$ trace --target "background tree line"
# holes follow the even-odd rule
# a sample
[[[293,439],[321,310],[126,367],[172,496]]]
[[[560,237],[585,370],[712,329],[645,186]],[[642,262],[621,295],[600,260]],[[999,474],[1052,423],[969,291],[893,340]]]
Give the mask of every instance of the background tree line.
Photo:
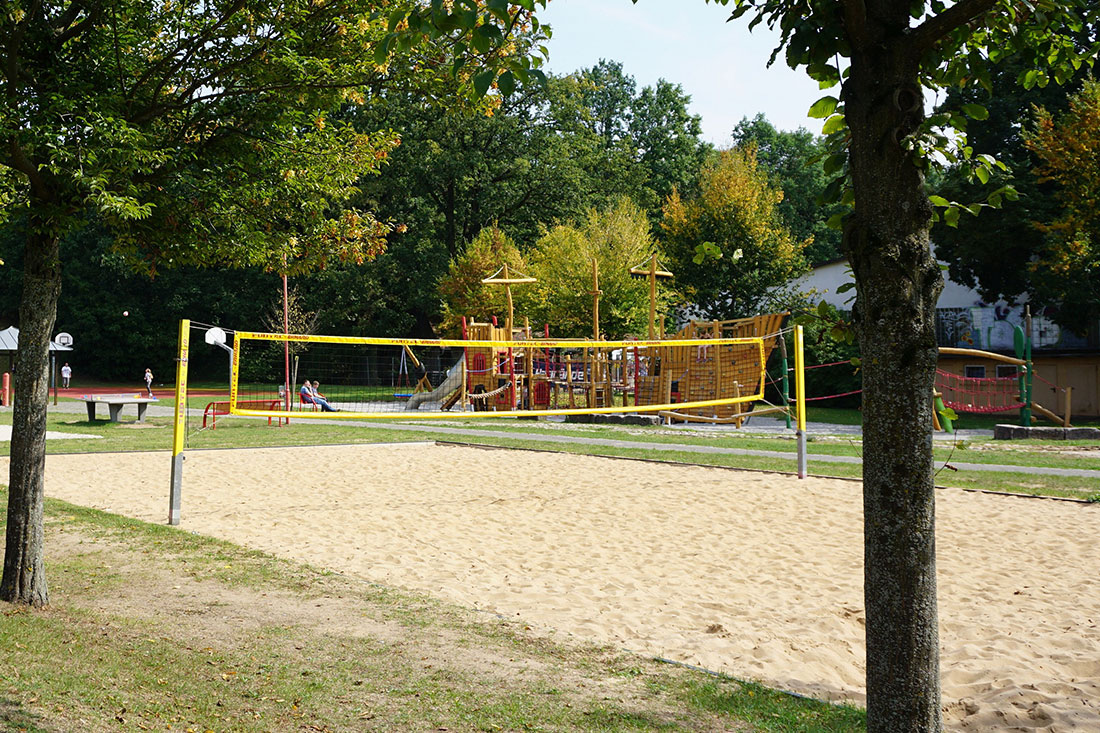
[[[394,336],[456,335],[460,316],[502,315],[504,294],[469,285],[464,292],[453,279],[480,280],[504,261],[541,279],[537,287],[516,290],[517,311],[562,337],[591,333],[591,260],[601,263],[603,333],[609,336],[645,333],[648,303],[644,283],[627,279],[625,271],[655,250],[678,277],[671,288],[662,287],[660,309],[671,318],[677,306],[691,305],[695,317],[736,318],[769,309],[811,313],[806,303],[781,286],[810,265],[839,258],[840,232],[826,223],[842,206],[819,201],[830,179],[821,165],[822,140],[806,130],[779,131],[761,116],[743,119],[731,132],[734,149],[721,152],[701,139],[701,125],[680,86],[664,80],[640,90],[619,63],[605,61],[567,76],[550,77],[545,87],[525,87],[489,106],[472,103],[453,79],[434,80],[430,96],[411,83],[369,105],[347,105],[332,118],[357,130],[388,129],[401,144],[390,148],[377,174],[359,178],[349,200],[403,225],[387,230],[378,255],[361,263],[337,261],[290,278],[292,291],[315,332]],[[981,149],[1002,149],[1020,198],[934,230],[938,256],[949,263],[952,277],[979,289],[987,300],[1028,296],[1034,304],[1063,305],[1063,326],[1084,330],[1100,316],[1093,273],[1099,271],[1094,221],[1084,206],[1097,187],[1082,171],[1100,170],[1098,162],[1048,153],[1056,138],[1074,134],[1087,154],[1098,131],[1096,83],[1050,86],[1024,96],[1008,67],[992,74],[993,93],[970,92],[967,100],[985,103],[990,117],[971,124],[970,136]],[[281,308],[281,280],[267,267],[214,270],[187,266],[150,273],[135,267],[118,238],[93,222],[60,243],[66,263],[56,331],[72,332],[79,340],[70,360],[81,378],[136,380],[147,361],[168,377],[178,317],[235,327],[278,329],[273,313]],[[0,231],[0,322],[17,325],[24,220],[14,217]],[[807,347],[823,361],[854,356],[857,351],[818,327]],[[976,196],[979,186],[961,168],[932,183],[947,198]],[[221,378],[224,357],[213,351],[196,357],[196,375]],[[722,256],[696,262],[702,245],[712,244]],[[834,386],[841,391],[858,388],[858,375],[848,375]],[[1069,190],[1079,191],[1075,210],[1062,201]]]
[[[362,260],[333,258],[290,276],[291,289],[316,332],[425,337],[455,332],[457,318],[498,306],[492,293],[466,294],[480,306],[466,314],[447,281],[454,268],[497,269],[497,252],[485,259],[485,238],[509,241],[520,267],[532,269],[541,282],[529,293],[517,293],[519,311],[563,337],[590,334],[591,259],[600,261],[604,335],[644,334],[648,303],[644,283],[630,280],[625,272],[656,250],[678,276],[673,289],[662,289],[662,312],[690,301],[700,316],[735,317],[791,304],[780,286],[812,261],[836,258],[836,237],[812,202],[827,182],[819,163],[812,162],[819,143],[807,131],[779,132],[761,117],[743,121],[732,134],[738,150],[721,152],[701,139],[700,119],[688,110],[690,100],[678,85],[664,80],[640,89],[619,63],[604,61],[592,67],[482,100],[471,99],[462,82],[445,77],[397,79],[369,104],[349,103],[311,126],[362,135],[385,130],[369,172],[345,191],[348,206],[380,216],[373,253]],[[61,242],[65,267],[56,330],[73,333],[78,346],[70,359],[80,377],[116,380],[135,378],[149,361],[168,375],[178,317],[230,327],[277,329],[271,314],[282,303],[278,262],[223,269],[142,267],[124,239],[93,219]],[[270,236],[289,240],[297,257],[317,235],[291,223],[296,185],[316,190],[308,181],[272,179],[271,187],[258,183],[223,205],[264,208]],[[0,320],[16,324],[25,220],[13,216],[0,231]],[[222,377],[224,356],[197,357],[196,376]],[[705,266],[693,261],[704,241],[724,255]],[[755,212],[751,201],[770,200],[765,211]],[[327,211],[321,195],[315,207]]]

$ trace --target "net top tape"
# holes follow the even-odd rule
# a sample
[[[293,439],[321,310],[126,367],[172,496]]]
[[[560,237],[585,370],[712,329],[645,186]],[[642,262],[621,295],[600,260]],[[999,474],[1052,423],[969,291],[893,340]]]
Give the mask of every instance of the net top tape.
[[[485,347],[502,348],[602,348],[655,348],[763,344],[764,337],[715,338],[644,340],[599,341],[584,339],[479,340],[449,339],[418,339],[288,334],[236,331],[236,340],[257,340],[277,342],[358,344],[373,345],[417,346],[451,348]]]

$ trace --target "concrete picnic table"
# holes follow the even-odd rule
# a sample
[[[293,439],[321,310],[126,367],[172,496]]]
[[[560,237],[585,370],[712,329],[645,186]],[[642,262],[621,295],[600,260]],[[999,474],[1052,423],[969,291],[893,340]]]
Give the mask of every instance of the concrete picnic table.
[[[109,420],[113,422],[119,422],[119,415],[123,406],[129,404],[136,404],[138,412],[137,422],[143,422],[148,403],[159,401],[155,397],[150,398],[138,393],[126,393],[124,394],[98,394],[84,395],[80,398],[86,402],[89,422],[94,421],[95,417],[96,404],[101,403],[107,404],[109,411]]]

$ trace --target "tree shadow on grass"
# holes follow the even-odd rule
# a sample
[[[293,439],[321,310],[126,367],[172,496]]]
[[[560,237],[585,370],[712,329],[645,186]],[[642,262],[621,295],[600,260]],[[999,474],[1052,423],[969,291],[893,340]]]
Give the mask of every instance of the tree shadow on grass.
[[[58,733],[58,729],[46,725],[41,716],[23,709],[22,704],[18,701],[0,697],[0,731],[7,733]]]

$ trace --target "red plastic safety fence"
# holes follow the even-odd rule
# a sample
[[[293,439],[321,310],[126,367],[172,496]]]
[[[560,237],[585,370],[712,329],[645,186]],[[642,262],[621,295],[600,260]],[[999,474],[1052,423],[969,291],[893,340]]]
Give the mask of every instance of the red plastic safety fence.
[[[936,369],[936,389],[941,393],[944,404],[957,412],[978,413],[993,413],[1007,411],[1023,407],[1024,403],[1019,401],[1018,377],[981,378],[965,377],[942,370]]]
[[[809,397],[805,398],[805,402],[817,401],[837,398],[860,394],[863,390],[855,390],[853,391],[831,395],[815,397]]]

